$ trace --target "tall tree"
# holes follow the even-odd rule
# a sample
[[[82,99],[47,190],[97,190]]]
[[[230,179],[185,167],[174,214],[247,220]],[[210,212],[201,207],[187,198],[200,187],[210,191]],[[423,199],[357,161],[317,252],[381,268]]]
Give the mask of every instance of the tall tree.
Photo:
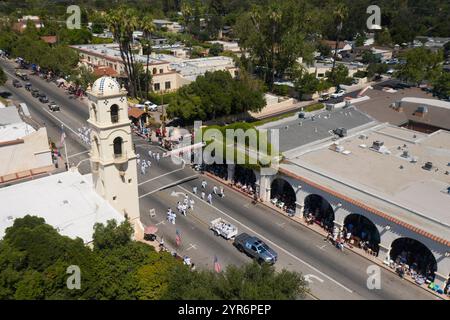
[[[121,8],[109,12],[106,18],[107,24],[114,37],[115,41],[119,44],[120,54],[125,67],[125,70],[128,80],[130,96],[136,97],[138,90],[137,76],[135,70],[134,56],[132,48],[133,44],[133,33],[139,26],[136,12],[132,9],[124,7],[119,7]]]
[[[287,69],[294,65],[295,61],[301,56],[306,60],[312,60],[312,50],[305,40],[305,36],[311,25],[311,18],[308,14],[306,2],[302,1],[287,0],[281,2],[270,0],[268,6],[254,6],[249,12],[242,14],[237,23],[236,28],[237,35],[240,40],[240,45],[249,52],[251,58],[255,64],[262,72],[264,80],[271,88],[276,76],[281,77]]]
[[[333,75],[335,69],[338,50],[339,43],[344,21],[347,19],[348,13],[348,9],[344,4],[340,3],[334,8],[333,13],[333,18],[334,24],[336,28],[336,41],[334,53],[333,66],[331,71],[331,75]]]
[[[143,45],[145,49],[146,59],[146,72],[145,70],[146,76],[145,82],[146,94],[146,99],[149,100],[149,95],[151,78],[149,70],[149,66],[150,56],[152,49],[152,34],[155,32],[156,28],[153,22],[153,18],[149,15],[146,15],[141,19],[140,24],[141,28],[144,34],[144,38]]]

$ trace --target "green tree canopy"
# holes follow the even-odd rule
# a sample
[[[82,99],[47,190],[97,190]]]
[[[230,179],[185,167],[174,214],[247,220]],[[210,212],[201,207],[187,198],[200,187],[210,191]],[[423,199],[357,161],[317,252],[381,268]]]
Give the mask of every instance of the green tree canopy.
[[[442,71],[441,63],[443,60],[443,51],[433,52],[425,48],[421,47],[408,50],[400,57],[407,61],[400,66],[396,75],[398,78],[406,82],[419,83],[423,80],[433,81],[439,76]]]
[[[337,86],[341,84],[347,84],[347,85],[351,83],[351,78],[348,76],[349,74],[348,68],[346,66],[342,64],[338,64],[336,68],[335,67],[334,72],[328,71],[330,72],[326,72],[326,74],[327,80],[335,86]]]
[[[168,291],[163,297],[168,299],[183,300],[249,300],[258,300],[262,299],[271,300],[276,300],[299,299],[304,298],[307,291],[307,284],[303,277],[299,274],[283,270],[277,274],[274,267],[267,264],[260,265],[255,262],[242,267],[230,266],[223,273],[217,274],[212,271],[204,271],[188,274],[188,277],[183,277],[184,273],[177,271],[183,268],[179,267],[171,272],[171,276],[174,280],[170,282]],[[173,286],[179,283],[185,284],[177,288]]]
[[[179,89],[175,95],[171,100],[167,112],[170,118],[178,117],[188,122],[195,120],[210,120],[220,116],[236,114],[248,111],[258,111],[266,104],[263,95],[263,86],[256,80],[252,79],[248,76],[243,75],[236,79],[233,79],[228,71],[217,71],[215,72],[206,72],[204,76],[200,76],[192,83]]]
[[[299,273],[283,271],[277,274],[272,266],[247,265],[242,267],[230,267],[222,274],[217,274],[213,271],[191,271],[178,260],[173,258],[169,253],[159,253],[146,244],[130,240],[131,228],[128,222],[120,224],[108,221],[106,225],[96,225],[94,235],[94,251],[85,245],[81,239],[72,239],[61,235],[51,226],[45,223],[44,219],[28,215],[14,221],[13,226],[6,229],[4,238],[0,242],[0,299],[95,299],[124,300],[147,299],[187,299],[191,298],[212,299],[290,299],[301,298],[307,289],[305,281]],[[81,288],[77,290],[68,290],[67,285],[68,276],[67,268],[74,265],[79,267],[81,272]]]

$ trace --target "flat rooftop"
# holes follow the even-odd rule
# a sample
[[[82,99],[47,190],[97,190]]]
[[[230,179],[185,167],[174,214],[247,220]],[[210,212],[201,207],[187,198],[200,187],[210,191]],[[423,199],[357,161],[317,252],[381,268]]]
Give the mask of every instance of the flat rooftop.
[[[260,129],[274,130],[273,129],[279,130],[279,150],[289,156],[288,152],[293,151],[308,144],[330,138],[334,136],[333,130],[339,128],[346,128],[348,131],[364,125],[368,125],[375,122],[372,118],[366,114],[352,107],[331,111],[324,111],[317,114],[313,118],[299,119],[297,116],[258,127]]]
[[[450,239],[450,195],[446,192],[450,184],[450,132],[441,130],[428,135],[386,124],[382,124],[338,140],[340,148],[336,152],[332,142],[325,143],[319,148],[308,150],[290,161],[286,169],[303,176],[309,177],[321,185],[328,186],[337,191],[346,193],[348,197],[365,203],[407,222],[445,239]],[[375,141],[383,142],[386,149],[382,152],[377,152],[371,148]],[[432,167],[430,171],[422,168],[426,162],[432,162]]]
[[[124,221],[124,217],[94,191],[90,175],[82,175],[76,171],[69,171],[2,188],[0,188],[0,238],[4,237],[5,229],[13,225],[14,220],[28,215],[34,215],[44,218],[46,222],[54,227],[63,235],[73,238],[80,237],[86,244],[92,241],[94,223],[104,223],[109,220],[114,219],[119,222]]]
[[[195,80],[197,76],[205,74],[207,71],[211,71],[224,70],[228,68],[233,68],[235,65],[233,59],[229,57],[219,56],[215,57],[211,57],[192,59],[187,59],[183,61],[175,63],[171,63],[170,67],[180,73],[184,77],[191,80]]]
[[[361,102],[355,103],[354,106],[358,109],[368,114],[380,122],[388,122],[392,124],[400,126],[406,124],[410,121],[416,122],[448,130],[450,130],[450,103],[436,99],[418,88],[402,89],[392,93],[382,91],[383,85],[375,85],[373,90],[369,90],[365,93],[371,99]],[[422,116],[417,116],[416,111],[419,106],[428,106],[428,113]],[[404,110],[397,110],[390,106],[394,103],[400,103]],[[388,83],[385,87],[389,87]]]
[[[120,50],[119,52],[118,44],[96,44],[94,45],[90,44],[85,45],[72,45],[71,47],[75,49],[89,53],[103,56],[112,60],[121,60]],[[155,64],[170,63],[164,60],[155,58],[151,56],[149,58],[149,64]],[[136,61],[146,64],[147,60],[147,56],[143,55],[139,55],[135,54],[134,57]]]

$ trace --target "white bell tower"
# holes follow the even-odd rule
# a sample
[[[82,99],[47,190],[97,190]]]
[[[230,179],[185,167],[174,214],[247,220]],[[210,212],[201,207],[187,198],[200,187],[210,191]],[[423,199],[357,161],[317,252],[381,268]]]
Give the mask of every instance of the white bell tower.
[[[128,217],[133,224],[139,220],[139,206],[136,155],[133,149],[130,121],[128,115],[127,92],[114,78],[103,76],[94,82],[93,86],[88,88],[87,93],[89,101],[89,117],[88,122],[91,126],[91,149],[90,156],[94,186],[97,193],[105,199],[118,211]]]

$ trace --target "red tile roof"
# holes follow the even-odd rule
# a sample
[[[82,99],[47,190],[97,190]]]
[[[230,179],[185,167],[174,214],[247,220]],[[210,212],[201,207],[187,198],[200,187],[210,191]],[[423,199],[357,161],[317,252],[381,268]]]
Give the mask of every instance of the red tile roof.
[[[95,67],[93,73],[97,76],[104,76],[104,75],[112,77],[117,77],[118,75],[118,74],[113,68],[104,66],[100,66],[102,67]]]
[[[40,39],[49,44],[55,44],[57,41],[57,36],[41,36]]]
[[[135,107],[131,107],[128,111],[129,118],[130,117],[132,117],[137,119],[141,117],[145,112],[144,111],[140,109]]]

